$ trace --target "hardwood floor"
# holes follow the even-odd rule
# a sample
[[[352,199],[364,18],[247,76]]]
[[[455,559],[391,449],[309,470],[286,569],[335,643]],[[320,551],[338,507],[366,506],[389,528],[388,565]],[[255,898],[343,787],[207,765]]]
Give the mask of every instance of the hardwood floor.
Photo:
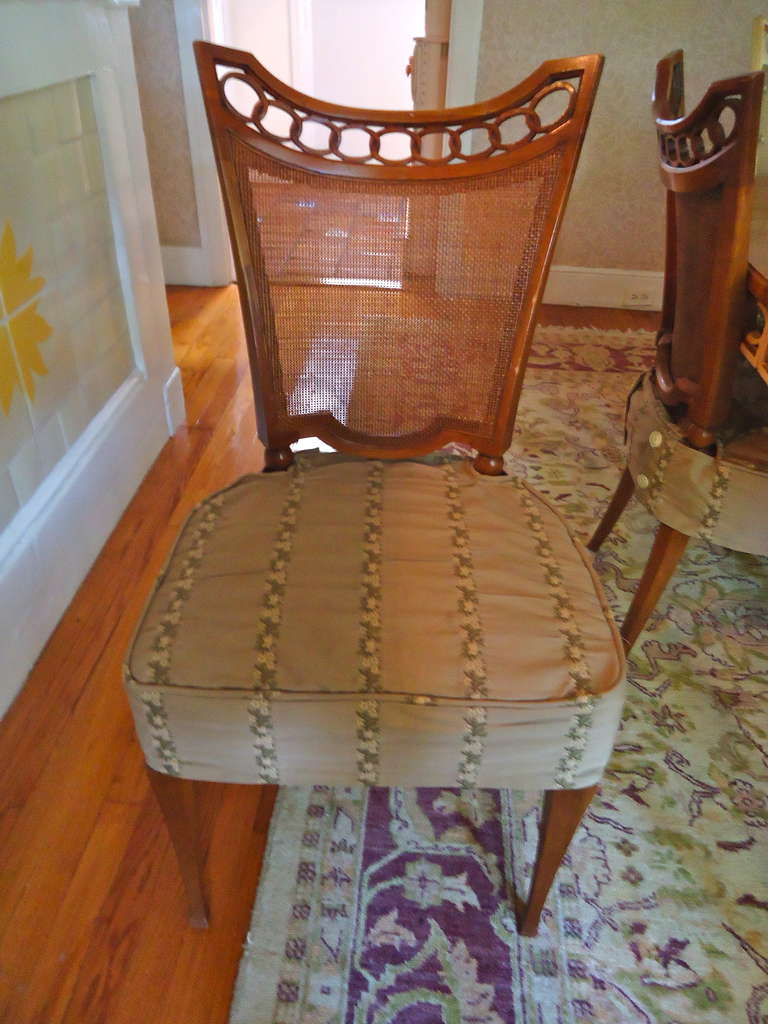
[[[241,474],[261,468],[239,310],[235,289],[172,289],[169,298],[177,360],[182,370],[189,424],[166,444],[43,651],[25,687],[0,726],[0,1020],[9,1024],[224,1024],[259,871],[275,792],[274,787],[201,786],[206,835],[210,837],[207,859],[212,925],[206,933],[187,929],[180,882],[159,811],[148,788],[121,681],[121,662],[141,607],[184,517],[199,499]],[[547,307],[540,318],[547,323],[654,329],[659,318],[653,313]]]

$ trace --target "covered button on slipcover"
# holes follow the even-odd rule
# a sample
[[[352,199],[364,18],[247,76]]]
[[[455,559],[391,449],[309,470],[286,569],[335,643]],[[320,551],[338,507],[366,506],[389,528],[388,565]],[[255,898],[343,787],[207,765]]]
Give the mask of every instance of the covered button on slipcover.
[[[126,682],[145,756],[155,770],[194,779],[296,784],[473,785],[547,789],[585,787],[598,781],[612,746],[622,707],[624,666],[622,646],[596,576],[560,517],[542,497],[512,476],[480,476],[465,459],[445,458],[388,462],[314,454],[301,456],[288,471],[248,476],[203,502],[190,517],[142,617],[126,666]]]

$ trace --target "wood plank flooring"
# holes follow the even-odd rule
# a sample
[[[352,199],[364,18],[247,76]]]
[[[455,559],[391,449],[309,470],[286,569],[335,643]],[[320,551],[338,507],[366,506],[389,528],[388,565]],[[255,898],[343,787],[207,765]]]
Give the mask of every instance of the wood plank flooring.
[[[186,928],[181,886],[159,811],[148,788],[121,681],[121,661],[144,600],[186,514],[202,497],[243,473],[261,469],[262,453],[257,439],[236,289],[170,289],[168,294],[177,360],[182,372],[189,423],[167,442],[43,651],[26,686],[0,725],[0,1020],[5,1024],[224,1024],[261,863],[275,788],[201,785],[212,923],[207,933]],[[655,329],[658,314],[545,306],[543,323]]]

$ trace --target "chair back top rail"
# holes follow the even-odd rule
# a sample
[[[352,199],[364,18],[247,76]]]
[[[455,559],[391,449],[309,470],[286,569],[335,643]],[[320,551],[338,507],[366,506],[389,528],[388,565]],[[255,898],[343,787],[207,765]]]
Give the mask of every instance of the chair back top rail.
[[[537,142],[540,147],[563,143],[565,137],[578,133],[589,114],[604,60],[597,54],[545,62],[516,87],[492,99],[457,108],[400,111],[347,107],[305,95],[275,77],[248,52],[204,42],[195,42],[195,52],[208,117],[220,131],[224,126],[243,137],[250,145],[289,164],[327,174],[411,180],[415,177],[452,177],[475,173],[491,159],[506,155],[522,163],[541,150],[530,150],[530,143]],[[543,120],[536,108],[549,96],[560,91],[568,99],[561,113],[551,120]],[[389,158],[383,150],[388,135],[401,135],[410,141],[409,155]],[[231,101],[227,91],[235,82],[252,91],[254,105],[245,110]],[[356,153],[344,148],[345,134],[357,130],[367,134],[369,152]],[[435,158],[421,152],[423,139],[441,135],[445,151]],[[288,116],[285,133],[271,132],[265,121],[276,110]],[[473,131],[486,138],[484,147],[462,147],[462,136]],[[324,145],[311,144],[303,137],[309,128],[322,129]],[[504,129],[511,120],[519,121],[512,140],[504,139]]]

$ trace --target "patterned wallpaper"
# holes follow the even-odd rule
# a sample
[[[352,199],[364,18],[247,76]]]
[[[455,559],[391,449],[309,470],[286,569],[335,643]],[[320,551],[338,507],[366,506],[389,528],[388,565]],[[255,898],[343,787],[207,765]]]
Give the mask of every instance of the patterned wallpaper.
[[[146,0],[129,12],[136,70],[151,179],[161,245],[196,247],[200,245],[200,232],[192,172],[192,165],[183,94],[176,25],[173,0]]]
[[[134,359],[116,260],[111,220],[89,79],[83,79],[0,99],[0,393],[0,530],[6,525],[134,368]]]
[[[657,59],[680,46],[686,51],[686,93],[691,110],[711,80],[749,71],[752,21],[759,9],[745,0],[682,0],[662,5],[642,0],[582,0],[577,4],[566,4],[559,0],[538,0],[537,4],[511,3],[507,0],[485,0],[476,99],[488,98],[513,86],[545,59],[598,51],[606,55],[606,64],[555,257],[555,263],[576,266],[655,270],[663,269],[664,202],[656,165],[655,134],[650,114],[650,100]]]

